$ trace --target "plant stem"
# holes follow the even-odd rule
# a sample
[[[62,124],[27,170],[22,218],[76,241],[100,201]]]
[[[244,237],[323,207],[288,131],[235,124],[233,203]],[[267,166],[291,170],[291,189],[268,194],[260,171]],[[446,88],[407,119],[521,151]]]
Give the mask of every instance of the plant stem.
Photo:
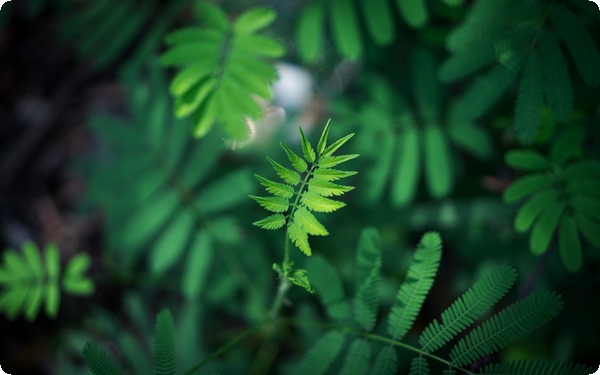
[[[269,312],[268,315],[269,320],[274,320],[277,316],[282,307],[285,296],[291,285],[287,275],[281,275],[280,281],[275,299]]]

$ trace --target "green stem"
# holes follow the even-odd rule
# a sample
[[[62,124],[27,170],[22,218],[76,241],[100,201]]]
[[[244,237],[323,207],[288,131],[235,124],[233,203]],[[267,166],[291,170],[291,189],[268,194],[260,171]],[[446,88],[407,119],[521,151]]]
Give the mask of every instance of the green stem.
[[[269,320],[273,320],[277,317],[282,306],[286,295],[291,285],[287,275],[281,275],[280,281],[276,296],[268,315]]]

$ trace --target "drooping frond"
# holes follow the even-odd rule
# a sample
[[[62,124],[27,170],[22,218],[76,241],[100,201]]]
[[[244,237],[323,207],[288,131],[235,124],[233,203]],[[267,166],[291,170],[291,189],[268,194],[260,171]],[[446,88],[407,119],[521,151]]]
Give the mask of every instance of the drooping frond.
[[[438,269],[441,256],[442,243],[439,234],[434,232],[429,232],[424,235],[421,240],[411,262],[406,279],[401,286],[397,294],[395,303],[392,308],[388,323],[388,332],[393,339],[401,339],[410,329],[420,310],[422,305],[432,286]]]
[[[175,327],[172,316],[169,310],[165,309],[157,314],[155,325],[155,334],[154,341],[155,359],[156,375],[175,375],[176,372]]]
[[[293,244],[309,257],[312,253],[308,239],[308,235],[325,236],[330,233],[312,212],[329,213],[345,207],[345,203],[331,198],[340,196],[354,189],[352,186],[347,186],[332,182],[356,174],[356,172],[332,169],[336,166],[357,157],[357,154],[345,155],[332,155],[354,135],[350,134],[328,145],[327,140],[330,127],[329,121],[324,128],[316,147],[312,146],[300,127],[300,133],[302,152],[301,156],[285,145],[281,144],[293,168],[289,169],[268,157],[268,160],[284,183],[274,182],[258,175],[255,176],[273,197],[249,196],[267,210],[276,213],[252,224],[271,230],[286,226],[286,235]]]
[[[411,362],[409,375],[429,375],[430,371],[428,363],[426,358],[419,356],[420,357],[416,357],[412,358]]]
[[[597,370],[583,365],[551,360],[514,360],[505,363],[489,365],[485,366],[479,373],[483,375],[588,375]]]
[[[95,343],[91,342],[87,342],[84,347],[82,353],[85,363],[94,375],[121,375],[122,371],[120,369],[106,351]]]
[[[225,13],[217,6],[202,1],[196,3],[205,24],[203,28],[191,27],[176,31],[168,35],[166,40],[171,48],[161,56],[161,62],[166,65],[176,66],[182,68],[172,80],[171,91],[176,98],[175,113],[178,118],[191,116],[193,120],[194,134],[199,137],[204,136],[211,128],[215,122],[220,124],[223,130],[233,139],[242,139],[247,136],[246,117],[257,119],[262,117],[262,110],[254,96],[269,99],[272,95],[269,85],[277,76],[275,69],[266,59],[279,57],[285,52],[282,44],[257,32],[272,23],[276,14],[268,8],[253,8],[240,15],[235,22],[230,23]]]
[[[560,296],[554,293],[544,292],[532,295],[506,308],[487,320],[462,339],[452,348],[450,356],[453,365],[465,366],[488,354],[495,352],[509,344],[524,337],[556,316],[562,308],[563,302]]]
[[[350,312],[348,301],[346,300],[340,278],[335,268],[320,255],[316,255],[309,260],[307,267],[307,271],[313,287],[317,293],[317,295],[324,307],[330,317],[335,320],[341,320],[347,318]]]
[[[376,321],[380,295],[379,297],[381,265],[381,258],[379,240],[379,235],[375,229],[371,228],[364,230],[361,234],[357,248],[356,255],[356,268],[355,283],[356,291],[354,299],[354,318],[363,330],[370,331],[374,326]]]
[[[494,270],[479,280],[442,313],[441,318],[441,323],[436,320],[432,321],[422,332],[419,339],[422,349],[431,352],[437,350],[466,329],[470,325],[503,297],[513,284],[516,278],[515,269],[505,266]]]
[[[340,353],[344,345],[346,338],[344,334],[338,331],[329,331],[319,338],[313,345],[297,366],[293,369],[293,374],[298,375],[316,375],[325,374],[333,362]]]
[[[343,366],[338,374],[344,375],[365,374],[370,367],[371,355],[371,343],[363,339],[355,339],[350,345],[345,357]]]
[[[543,84],[542,71],[539,67],[539,58],[536,52],[531,52],[525,65],[522,78],[520,82],[515,111],[515,132],[523,144],[531,144],[534,140],[538,132],[538,128],[541,122],[543,103]]]
[[[68,261],[65,271],[61,275],[60,262],[60,254],[58,248],[52,244],[47,245],[43,252],[33,243],[28,241],[23,244],[21,252],[10,249],[5,249],[0,267],[0,309],[12,320],[22,313],[28,321],[32,321],[36,318],[43,305],[47,316],[53,319],[57,316],[60,304],[61,290],[71,295],[80,296],[90,295],[94,290],[94,283],[85,275],[91,263],[89,255],[85,253],[77,254]]]

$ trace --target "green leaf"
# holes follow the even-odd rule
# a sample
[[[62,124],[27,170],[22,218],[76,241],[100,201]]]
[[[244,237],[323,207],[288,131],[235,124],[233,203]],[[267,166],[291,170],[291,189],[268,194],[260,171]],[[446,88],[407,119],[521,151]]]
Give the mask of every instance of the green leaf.
[[[546,189],[546,190],[535,193],[519,210],[515,219],[515,228],[517,231],[522,233],[528,230],[538,216],[548,204],[550,202],[557,202],[558,198],[558,192],[554,189]]]
[[[406,1],[400,0],[396,0],[396,4],[405,21],[409,24],[408,25],[414,28],[419,28],[424,26],[428,21],[428,14],[426,6],[424,0]]]
[[[398,139],[399,144],[397,153],[396,170],[393,174],[391,197],[393,203],[398,206],[404,206],[412,200],[416,192],[416,188],[419,180],[420,168],[420,153],[421,148],[419,142],[420,133],[418,128],[411,126],[407,126],[402,134]]]
[[[534,330],[543,325],[555,317],[563,307],[561,296],[554,293],[544,292],[534,294],[504,309],[480,325],[467,336],[463,338],[452,348],[450,356],[452,360],[452,364],[458,366],[466,366],[489,354],[495,352],[524,337]]]
[[[368,369],[370,368],[371,348],[371,344],[366,339],[355,339],[350,346],[344,359],[344,363],[339,373],[339,374],[343,375],[366,374]]]
[[[543,63],[541,66],[544,78],[544,88],[546,101],[553,113],[555,119],[559,122],[563,122],[570,119],[573,111],[573,92],[566,62],[555,36],[550,32],[542,32],[540,40],[540,58]]]
[[[239,203],[247,201],[247,195],[254,191],[254,184],[252,180],[250,169],[242,168],[231,172],[202,188],[197,197],[197,206],[201,209],[203,214],[209,214],[222,211],[239,205]]]
[[[281,179],[287,183],[293,186],[297,185],[300,181],[300,175],[295,171],[289,169],[285,167],[271,159],[272,158],[266,157],[275,170]]]
[[[287,199],[279,197],[263,197],[255,196],[251,195],[250,197],[256,201],[264,208],[269,211],[276,213],[282,213],[287,211],[289,207],[289,202]]]
[[[310,282],[306,274],[307,270],[295,270],[294,273],[289,279],[292,283],[301,287],[308,291],[310,293],[315,293],[310,284]]]
[[[252,224],[268,230],[273,230],[278,229],[282,227],[286,224],[286,217],[282,214],[273,214],[261,220],[255,222]]]
[[[191,210],[181,210],[176,213],[174,217],[154,243],[150,251],[150,269],[155,273],[160,275],[173,266],[181,257],[186,248],[187,243],[187,239],[191,237],[195,224],[195,218]]]
[[[253,8],[245,12],[239,16],[233,25],[234,32],[238,33],[249,34],[254,33],[264,28],[273,22],[276,17],[276,13],[272,10],[268,8]]]
[[[333,169],[321,168],[317,168],[313,173],[314,178],[325,181],[335,181],[339,179],[355,175],[358,173],[354,171],[342,171]]]
[[[82,277],[89,267],[91,263],[91,257],[86,253],[79,253],[72,257],[68,263],[64,273],[63,277],[76,277],[74,278]]]
[[[296,32],[296,39],[298,42],[298,47],[299,53],[304,61],[315,62],[321,55],[323,48],[323,39],[321,36],[323,32],[324,24],[324,8],[322,3],[318,1],[312,1],[307,4],[298,21]]]
[[[582,265],[581,245],[577,229],[577,225],[574,219],[568,215],[564,215],[560,223],[559,236],[559,249],[561,257],[565,266],[569,271],[574,272],[578,271]]]
[[[119,375],[123,373],[104,349],[100,348],[96,343],[91,342],[87,342],[83,349],[82,355],[87,366],[94,375]]]
[[[322,155],[326,147],[327,140],[330,128],[330,120],[328,120],[324,128],[317,145],[317,151],[319,155]]]
[[[388,324],[388,332],[391,336],[393,340],[402,339],[410,329],[418,314],[424,301],[428,294],[433,284],[438,269],[441,256],[441,238],[437,232],[428,232],[422,238],[413,257],[406,279],[401,286],[396,296],[396,301],[392,308]]]
[[[592,219],[587,215],[583,213],[576,211],[574,215],[575,221],[579,229],[582,233],[585,238],[594,246],[600,250],[600,224]]]
[[[306,256],[311,256],[312,252],[308,240],[307,233],[295,222],[291,222],[287,228],[287,233],[288,237],[296,247],[298,247]]]
[[[376,359],[372,370],[370,375],[391,375],[396,374],[397,364],[397,354],[395,348],[392,346],[387,346],[380,351]]]
[[[366,27],[372,37],[377,44],[387,44],[391,42],[394,36],[394,26],[392,13],[387,0],[363,0],[360,2],[362,13],[365,17]]]
[[[425,164],[427,181],[430,193],[437,198],[447,195],[451,188],[453,177],[453,169],[451,163],[450,155],[446,136],[442,131],[440,127],[436,125],[427,125],[424,130]]]
[[[341,138],[325,148],[325,150],[319,155],[323,156],[330,156],[342,146],[349,140],[353,137],[355,133],[351,133]],[[325,166],[322,166],[320,162],[319,164],[323,167]]]
[[[538,255],[542,254],[546,251],[558,224],[560,218],[563,213],[565,208],[563,204],[557,201],[548,201],[546,207],[541,213],[539,218],[533,228],[530,239],[530,246],[533,253]]]
[[[197,1],[194,3],[196,10],[196,12],[199,18],[208,26],[216,28],[223,31],[227,30],[230,26],[227,14],[219,7],[211,3],[201,1]]]
[[[164,309],[156,316],[154,345],[155,353],[155,359],[156,375],[175,375],[176,371],[176,363],[175,332],[175,328],[172,315],[169,310]]]
[[[588,215],[597,220],[600,220],[600,200],[598,199],[581,196],[575,196],[570,200],[570,204],[575,211],[579,211],[584,213]]]
[[[302,375],[318,375],[325,374],[333,362],[340,353],[345,343],[345,338],[344,334],[338,331],[329,331],[323,335],[313,344],[308,352],[294,369],[293,374]]]
[[[550,15],[553,25],[569,51],[579,73],[586,83],[594,87],[600,84],[600,72],[597,67],[600,66],[600,52],[593,38],[585,28],[583,23],[563,4],[556,4],[551,8]]]
[[[314,178],[309,181],[308,190],[322,196],[328,197],[331,196],[339,196],[354,189],[354,187],[348,186],[340,185],[327,181]]]
[[[313,211],[320,212],[332,212],[337,210],[345,206],[345,203],[326,198],[319,195],[310,191],[306,191],[302,196],[301,201],[307,208]]]
[[[419,356],[420,357],[416,357],[412,358],[411,362],[409,375],[429,375],[430,373],[429,366],[426,358]]]
[[[282,143],[280,143],[281,146],[285,151],[292,165],[298,172],[302,173],[306,171],[308,166],[306,162],[298,155]]]
[[[514,124],[517,137],[524,144],[531,144],[537,135],[541,121],[543,105],[543,82],[541,65],[538,57],[535,51],[532,51],[524,68],[523,76],[520,82],[515,109],[515,117]]]
[[[544,173],[542,174],[535,174],[523,177],[513,182],[504,192],[503,197],[505,202],[509,203],[513,203],[546,187],[552,186],[552,179],[548,174]]]
[[[190,300],[201,298],[201,292],[206,282],[210,270],[211,260],[213,256],[214,250],[211,236],[205,231],[200,231],[194,238],[190,247],[189,252],[190,252],[184,265],[184,270],[182,278],[182,292]]]
[[[348,318],[350,313],[349,306],[345,297],[340,277],[336,269],[323,257],[318,254],[309,260],[307,267],[307,271],[317,295],[325,309],[329,317],[334,320],[342,320]]]
[[[431,53],[421,49],[417,49],[413,54],[412,59],[412,71],[415,77],[413,80],[413,90],[417,106],[422,117],[426,122],[438,120],[441,103],[440,91],[438,81],[436,75],[436,66],[434,58]]]
[[[358,154],[353,154],[349,155],[345,155],[333,156],[329,155],[321,157],[318,162],[317,165],[321,168],[330,168],[339,164],[346,162],[355,158],[359,156]],[[327,149],[326,152],[324,153],[327,153]]]
[[[508,151],[505,155],[505,162],[510,166],[518,170],[529,171],[541,171],[545,170],[550,167],[549,161],[542,155],[539,152],[531,150],[519,149],[517,150],[512,150]]]
[[[307,161],[312,162],[316,161],[316,156],[315,152],[310,143],[306,137],[301,127],[299,127],[299,131],[301,136],[301,140],[304,157],[305,157]]]
[[[261,183],[261,185],[265,186],[267,191],[276,196],[281,198],[290,199],[294,194],[294,188],[290,185],[274,182],[255,174],[255,176]]]
[[[516,279],[516,273],[513,268],[506,266],[497,268],[490,272],[480,279],[441,314],[441,324],[436,320],[432,321],[422,332],[419,339],[422,349],[428,352],[432,352],[438,349],[447,343],[463,331],[485,313],[504,296],[514,283]]]
[[[362,45],[361,38],[359,34],[359,25],[354,4],[345,0],[333,0],[330,2],[331,20],[331,25],[335,42],[340,52],[345,58],[352,59],[357,59],[362,53]]]
[[[556,360],[528,360],[513,360],[497,364],[486,365],[480,372],[483,375],[528,375],[532,374],[541,375],[552,375],[556,374],[567,375],[587,375],[598,369],[587,368],[582,365],[576,365],[569,363]]]
[[[308,211],[304,206],[298,206],[294,214],[294,222],[300,226],[306,233],[312,235],[325,236],[329,234],[325,227],[316,219],[312,213]]]

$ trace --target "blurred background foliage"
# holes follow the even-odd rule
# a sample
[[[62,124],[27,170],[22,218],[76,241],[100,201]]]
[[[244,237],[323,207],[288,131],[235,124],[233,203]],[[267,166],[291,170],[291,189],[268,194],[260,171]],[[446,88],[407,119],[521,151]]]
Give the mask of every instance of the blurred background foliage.
[[[330,0],[261,1],[11,0],[0,9],[0,237],[4,263],[25,259],[13,272],[42,277],[29,297],[2,284],[0,331],[0,364],[6,373],[86,373],[80,352],[87,340],[106,347],[121,367],[135,373],[151,373],[153,318],[162,308],[170,308],[177,328],[178,370],[189,370],[229,340],[264,320],[278,285],[272,265],[283,257],[283,236],[251,226],[265,214],[248,196],[260,188],[253,174],[272,175],[266,156],[285,160],[280,141],[299,149],[298,124],[313,142],[331,117],[331,140],[356,132],[344,151],[362,155],[348,163],[358,174],[347,179],[355,189],[343,197],[346,208],[321,220],[331,235],[311,238],[311,248],[336,268],[344,286],[353,284],[354,251],[362,228],[374,227],[381,236],[383,278],[380,295],[387,312],[404,277],[415,245],[425,231],[438,230],[445,248],[438,277],[415,326],[421,329],[490,268],[508,263],[519,274],[511,301],[545,289],[562,293],[566,308],[556,319],[521,342],[475,365],[521,358],[551,358],[597,366],[599,354],[600,156],[600,50],[600,10],[587,0],[402,1]],[[234,347],[202,368],[202,373],[281,373],[303,356],[324,330],[320,326],[283,324],[274,332],[250,332]],[[281,314],[300,321],[318,321],[324,314],[315,297],[300,288],[291,289]],[[66,270],[60,287],[66,292],[61,301],[57,271],[49,263],[42,267],[43,249]],[[307,259],[296,250],[291,257],[302,268]],[[47,314],[37,312],[45,299]],[[397,362],[408,366],[410,354]]]

